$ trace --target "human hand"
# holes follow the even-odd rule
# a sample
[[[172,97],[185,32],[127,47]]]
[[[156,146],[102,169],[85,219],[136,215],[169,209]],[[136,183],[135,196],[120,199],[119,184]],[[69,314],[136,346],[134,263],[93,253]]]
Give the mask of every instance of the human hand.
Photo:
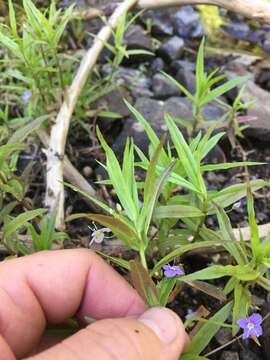
[[[75,315],[82,321],[86,315],[99,320],[76,333],[72,336],[44,351],[28,358],[34,360],[69,360],[79,359],[108,360],[112,359],[127,360],[162,360],[177,360],[188,341],[184,328],[179,318],[172,311],[162,308],[155,308],[148,310],[136,291],[115,271],[94,253],[88,250],[65,250],[59,251],[37,253],[33,255],[0,263],[0,360],[11,360],[24,358],[38,348],[47,323],[58,324]]]

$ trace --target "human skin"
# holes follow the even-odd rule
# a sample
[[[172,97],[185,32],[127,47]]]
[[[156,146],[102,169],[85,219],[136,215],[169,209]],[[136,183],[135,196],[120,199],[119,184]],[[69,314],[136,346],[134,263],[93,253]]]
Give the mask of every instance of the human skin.
[[[176,360],[188,342],[188,338],[180,319],[170,310],[163,308],[146,309],[146,306],[134,289],[113,269],[94,253],[88,250],[62,250],[60,251],[44,252],[0,263],[0,348],[1,360],[27,359],[36,360],[81,359],[118,360],[122,359],[131,360]],[[47,324],[60,324],[72,316],[76,316],[83,321],[86,315],[98,320],[65,340],[41,352],[36,351],[42,342],[42,336]]]

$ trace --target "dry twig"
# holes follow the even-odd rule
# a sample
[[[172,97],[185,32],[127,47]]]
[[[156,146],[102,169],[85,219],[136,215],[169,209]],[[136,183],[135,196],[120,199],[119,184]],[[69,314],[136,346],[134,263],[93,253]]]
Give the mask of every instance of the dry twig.
[[[142,9],[152,9],[164,7],[169,7],[185,5],[195,5],[202,4],[215,5],[243,15],[250,18],[265,22],[270,22],[270,4],[265,0],[138,0],[138,7]]]
[[[260,225],[258,226],[259,230],[259,235],[261,239],[265,238],[270,232],[270,223],[262,225]],[[246,228],[240,228],[243,238],[244,241],[249,241],[250,239],[250,231],[249,227],[244,227]],[[234,229],[234,234],[237,240],[240,240],[240,234],[239,229]]]
[[[58,208],[56,223],[56,227],[60,229],[64,229],[64,199],[63,176],[63,162],[65,151],[66,139],[69,127],[71,117],[81,92],[93,67],[94,67],[99,56],[104,47],[105,43],[109,40],[112,30],[116,26],[119,19],[122,15],[136,4],[136,0],[124,0],[117,8],[110,18],[108,24],[101,29],[96,38],[92,47],[88,50],[83,59],[71,86],[68,90],[67,94],[56,119],[55,123],[52,127],[49,147],[47,153],[47,177],[46,198],[45,202],[51,212],[54,208]]]
[[[86,193],[92,196],[98,197],[95,190],[89,183],[73,165],[68,158],[65,154],[63,164],[63,177],[73,185],[77,187]],[[39,138],[43,145],[47,148],[49,145],[49,137],[46,131],[40,128],[37,132]]]

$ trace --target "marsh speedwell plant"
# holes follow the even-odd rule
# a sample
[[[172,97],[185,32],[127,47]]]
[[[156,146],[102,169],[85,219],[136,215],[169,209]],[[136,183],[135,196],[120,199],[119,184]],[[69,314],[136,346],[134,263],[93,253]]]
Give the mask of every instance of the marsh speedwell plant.
[[[97,135],[106,155],[106,163],[102,165],[108,174],[108,179],[100,182],[113,188],[117,197],[118,204],[113,208],[73,187],[102,209],[100,214],[79,213],[71,215],[68,220],[74,220],[82,217],[100,224],[105,227],[100,229],[102,239],[109,230],[130,249],[134,250],[137,255],[134,260],[128,261],[102,254],[110,261],[128,271],[133,284],[149,306],[166,305],[173,301],[184,285],[194,287],[219,301],[220,305],[218,310],[207,318],[200,317],[200,314],[188,312],[186,327],[197,322],[201,325],[196,330],[189,347],[181,359],[206,359],[205,348],[221,327],[230,327],[234,337],[239,333],[243,339],[250,338],[257,342],[262,332],[262,318],[258,309],[252,301],[252,291],[256,285],[270,292],[269,268],[270,264],[270,235],[261,242],[255,218],[253,199],[253,191],[269,185],[267,181],[259,180],[235,184],[218,191],[208,190],[203,177],[207,172],[260,165],[252,162],[241,162],[210,164],[205,161],[206,157],[224,135],[223,131],[216,134],[214,124],[187,141],[177,126],[175,121],[169,114],[165,114],[164,120],[169,133],[160,139],[143,116],[130,104],[126,102],[127,107],[144,129],[150,142],[148,157],[134,144],[133,139],[127,139],[121,164],[97,127]],[[247,78],[237,78],[221,85],[217,84],[224,76],[215,77],[216,71],[207,76],[204,71],[203,58],[203,45],[201,45],[197,63],[197,89],[192,99],[194,106],[195,124],[202,123],[201,108],[206,102],[214,100],[233,87],[242,84]],[[227,253],[226,264],[220,265],[213,262],[207,267],[193,273],[187,272],[180,258],[187,254],[197,250]],[[250,243],[244,242],[240,229],[238,235],[232,228],[228,213],[246,195],[251,239]],[[208,216],[216,216],[219,226],[217,230],[210,229],[205,223]],[[224,278],[225,284],[224,288],[215,287],[213,279]],[[136,175],[136,168],[141,168],[145,173],[144,180],[139,181]]]

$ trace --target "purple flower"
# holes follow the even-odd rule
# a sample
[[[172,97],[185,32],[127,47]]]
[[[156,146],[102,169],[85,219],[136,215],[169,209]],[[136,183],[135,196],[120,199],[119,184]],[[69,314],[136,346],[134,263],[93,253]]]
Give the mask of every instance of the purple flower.
[[[168,264],[167,264],[163,266],[162,267],[164,271],[164,276],[168,278],[172,278],[176,276],[183,275],[185,275],[184,271],[181,270],[179,266],[172,266]]]
[[[192,310],[193,309],[188,309],[187,314],[185,316],[186,321],[187,320],[196,316],[197,316],[197,312]]]
[[[26,105],[28,104],[32,95],[32,92],[29,90],[25,90],[21,98],[22,98],[23,103]]]
[[[239,201],[235,203],[234,202],[233,209],[239,209],[240,208],[242,204],[241,201]]]
[[[103,241],[105,237],[105,233],[110,233],[111,231],[111,229],[107,228],[103,228],[95,230],[94,230],[91,236],[92,238],[90,244],[90,245],[94,242],[98,244],[101,244]]]
[[[261,315],[257,313],[253,314],[247,318],[242,318],[237,321],[237,324],[243,329],[243,333],[242,338],[245,339],[249,338],[251,336],[257,337],[261,336],[263,332],[261,324],[263,320]]]

